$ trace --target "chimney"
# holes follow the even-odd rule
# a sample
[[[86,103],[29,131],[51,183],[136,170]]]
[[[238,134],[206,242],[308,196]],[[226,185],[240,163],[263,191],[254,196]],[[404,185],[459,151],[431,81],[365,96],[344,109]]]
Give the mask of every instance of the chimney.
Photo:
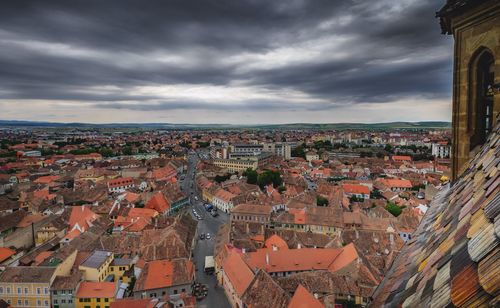
[[[301,249],[302,247],[303,246],[299,243],[298,242],[297,249]]]
[[[278,251],[278,247],[276,245],[272,245],[272,251]]]
[[[246,253],[246,249],[244,248],[242,248],[242,253],[245,254]]]
[[[359,239],[359,234],[358,230],[355,230],[356,239]]]
[[[269,265],[269,255],[270,254],[266,253],[266,264]]]

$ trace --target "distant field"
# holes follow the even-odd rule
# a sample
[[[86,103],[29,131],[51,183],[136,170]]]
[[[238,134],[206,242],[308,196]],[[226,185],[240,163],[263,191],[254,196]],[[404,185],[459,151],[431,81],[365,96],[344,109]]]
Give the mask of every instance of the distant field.
[[[328,123],[324,124],[302,123],[280,124],[246,125],[214,124],[183,124],[161,123],[116,123],[102,124],[80,123],[64,123],[46,122],[24,121],[16,121],[0,120],[0,127],[30,127],[63,128],[94,128],[109,129],[113,128],[117,129],[124,128],[157,129],[211,129],[274,129],[297,130],[307,129],[318,130],[345,130],[349,129],[366,130],[415,129],[429,129],[433,128],[442,129],[451,128],[451,122],[430,121],[426,122],[400,122],[378,123]]]

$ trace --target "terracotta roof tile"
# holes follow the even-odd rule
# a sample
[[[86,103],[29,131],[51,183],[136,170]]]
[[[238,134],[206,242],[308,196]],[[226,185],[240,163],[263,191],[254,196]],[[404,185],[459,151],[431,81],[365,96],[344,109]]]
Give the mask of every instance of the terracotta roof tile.
[[[324,308],[325,306],[317,299],[305,288],[301,285],[299,285],[296,290],[288,306],[288,308]]]
[[[89,282],[85,281],[80,283],[79,287],[76,293],[76,298],[114,298],[117,290],[117,286],[116,282]]]

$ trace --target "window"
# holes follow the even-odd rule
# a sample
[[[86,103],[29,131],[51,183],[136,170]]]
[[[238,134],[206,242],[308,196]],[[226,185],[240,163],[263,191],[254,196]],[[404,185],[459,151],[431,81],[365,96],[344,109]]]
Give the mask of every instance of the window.
[[[68,303],[72,304],[70,303],[73,303],[73,301],[74,300],[70,299],[69,298]]]
[[[17,305],[20,306],[22,306],[22,300],[18,299],[17,301]]]
[[[61,294],[65,294],[66,292],[67,291],[63,290],[62,289]]]
[[[49,292],[48,288],[44,288],[44,294],[49,294]]]
[[[37,306],[41,306],[41,300],[37,300]]]
[[[173,292],[175,294],[177,294],[178,292],[175,288]]]
[[[11,291],[10,287],[6,287],[6,293],[9,294],[11,293]]]
[[[3,287],[0,287],[0,294],[3,294]]]
[[[48,307],[49,305],[49,301],[47,300],[44,301],[44,306]]]
[[[54,304],[58,304],[58,300],[56,299],[54,299],[53,302]]]
[[[24,305],[27,306],[29,306],[29,300],[25,299],[24,301]]]
[[[67,302],[65,301],[67,300],[63,299],[62,298],[61,303],[65,304]]]
[[[99,298],[97,298],[96,301],[99,302],[102,300]]]
[[[469,99],[468,112],[468,130],[471,134],[470,141],[470,150],[473,150],[477,145],[483,145],[492,129],[494,117],[493,95],[494,73],[494,59],[491,52],[485,48],[481,48],[472,59],[469,69],[470,73]]]
[[[51,293],[53,293],[53,295],[57,295],[57,291],[55,290]]]
[[[104,301],[107,302],[110,300],[107,298],[105,298]]]
[[[37,294],[41,294],[41,288],[37,288]]]
[[[29,293],[29,289],[25,287],[24,290],[24,294],[28,294]]]
[[[17,290],[17,294],[21,294],[22,292],[22,288],[18,287]]]

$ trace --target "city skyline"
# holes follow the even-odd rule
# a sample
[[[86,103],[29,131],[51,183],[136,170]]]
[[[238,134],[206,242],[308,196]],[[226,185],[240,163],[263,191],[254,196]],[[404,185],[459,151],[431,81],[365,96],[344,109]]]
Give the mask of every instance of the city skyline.
[[[215,2],[206,2],[202,7],[194,2],[184,1],[143,5],[132,2],[86,2],[14,3],[5,6],[0,15],[0,106],[3,120],[102,123],[148,123],[157,122],[202,124],[213,123],[236,124],[361,122],[366,123],[401,121],[451,121],[452,39],[437,32],[438,22],[432,13],[439,10],[440,2],[407,0],[397,3],[381,0],[367,3],[358,1]]]

